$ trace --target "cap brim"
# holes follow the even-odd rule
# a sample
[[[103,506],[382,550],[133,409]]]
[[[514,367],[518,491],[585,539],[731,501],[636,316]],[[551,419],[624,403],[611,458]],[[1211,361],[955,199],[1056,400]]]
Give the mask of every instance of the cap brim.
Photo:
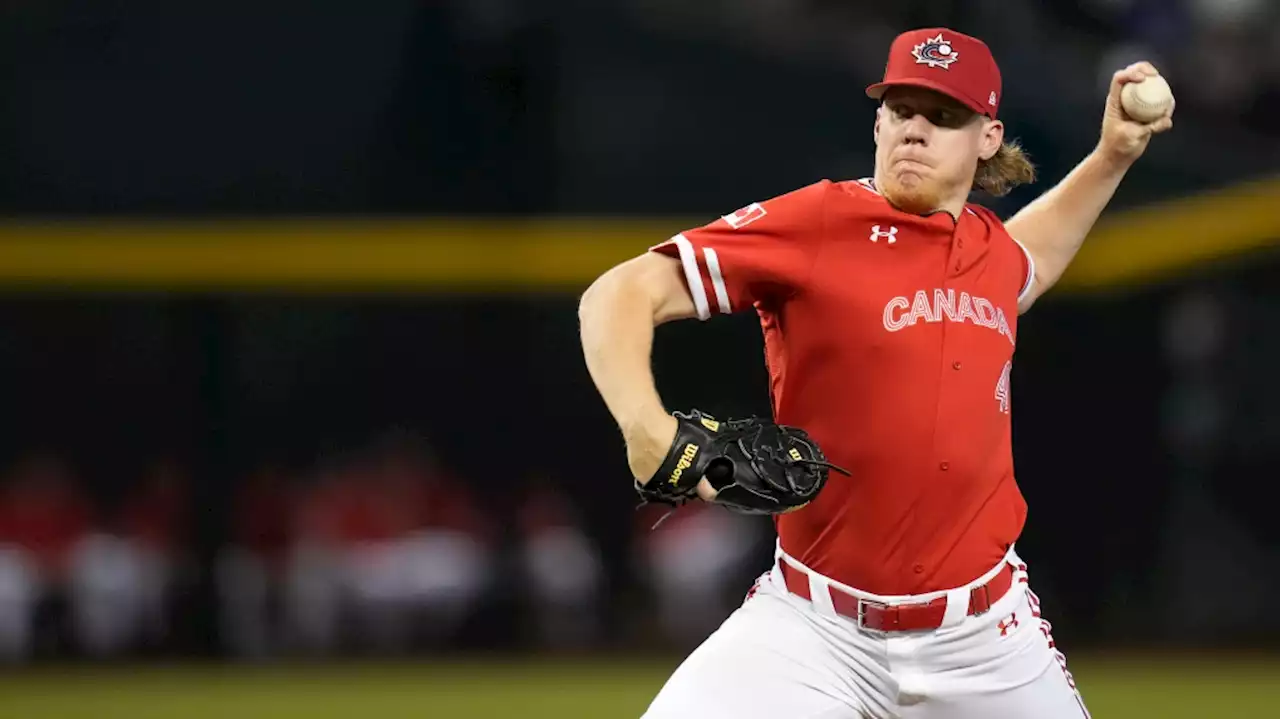
[[[917,87],[932,90],[955,100],[980,115],[991,116],[993,111],[983,104],[959,94],[942,84],[923,78],[905,78],[897,81],[877,83],[866,87],[866,96],[880,101],[885,91],[892,87],[901,86]]]

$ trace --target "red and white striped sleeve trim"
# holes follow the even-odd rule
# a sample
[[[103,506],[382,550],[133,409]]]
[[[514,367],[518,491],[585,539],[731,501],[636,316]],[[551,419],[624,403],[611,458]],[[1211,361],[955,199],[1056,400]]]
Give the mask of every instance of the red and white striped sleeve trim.
[[[1015,243],[1020,247],[1027,261],[1027,275],[1023,286],[1018,295],[1018,301],[1021,302],[1029,293],[1034,285],[1035,275],[1035,262],[1033,257],[1025,245],[1014,238]]]
[[[709,247],[702,248],[696,247],[682,234],[678,234],[671,239],[677,248],[685,274],[687,286],[695,305],[699,319],[708,320],[712,313],[712,307],[704,279],[704,266],[716,303],[716,309],[723,314],[731,314],[732,308],[718,255],[714,249]]]

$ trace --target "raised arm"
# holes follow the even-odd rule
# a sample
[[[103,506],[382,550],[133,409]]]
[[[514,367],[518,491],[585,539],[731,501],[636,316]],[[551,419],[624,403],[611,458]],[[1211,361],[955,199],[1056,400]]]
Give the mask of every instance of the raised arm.
[[[1151,64],[1143,62],[1131,65],[1113,76],[1106,103],[1100,139],[1096,148],[1057,185],[1026,206],[1005,224],[1010,234],[1026,247],[1035,264],[1034,284],[1020,303],[1019,310],[1023,313],[1043,294],[1056,284],[1073,260],[1130,167],[1144,152],[1152,136],[1172,128],[1172,106],[1166,115],[1150,123],[1140,123],[1129,118],[1122,109],[1120,97],[1124,85],[1159,73]]]

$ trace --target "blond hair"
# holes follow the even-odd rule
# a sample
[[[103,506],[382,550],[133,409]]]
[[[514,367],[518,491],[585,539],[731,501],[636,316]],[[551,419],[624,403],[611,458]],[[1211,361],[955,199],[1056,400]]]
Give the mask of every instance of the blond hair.
[[[985,160],[980,160],[973,184],[974,188],[996,197],[1004,196],[1017,186],[1034,182],[1036,178],[1036,169],[1019,143],[1015,140],[1004,143],[992,158]]]

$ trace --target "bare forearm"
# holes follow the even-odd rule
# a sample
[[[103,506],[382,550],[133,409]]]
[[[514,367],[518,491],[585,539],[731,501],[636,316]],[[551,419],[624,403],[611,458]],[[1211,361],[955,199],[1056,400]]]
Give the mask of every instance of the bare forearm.
[[[1113,197],[1129,166],[1126,162],[1110,158],[1097,150],[1087,157],[1058,184],[1024,208],[1005,224],[1012,236],[1024,245],[1035,259],[1037,294],[1043,293],[1057,282],[1073,260],[1104,209]]]

